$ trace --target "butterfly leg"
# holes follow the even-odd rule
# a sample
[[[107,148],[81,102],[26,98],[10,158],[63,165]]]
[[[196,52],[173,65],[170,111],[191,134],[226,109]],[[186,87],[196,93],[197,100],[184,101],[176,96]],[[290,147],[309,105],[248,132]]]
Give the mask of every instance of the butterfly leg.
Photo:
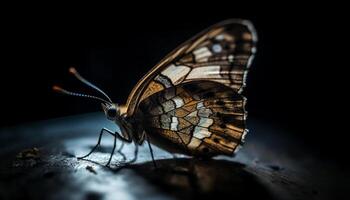
[[[110,166],[109,165],[112,159],[116,146],[116,140],[117,138],[114,134],[114,139],[113,148],[109,159],[106,165],[106,166]]]
[[[158,168],[156,162],[154,158],[153,150],[151,146],[149,137],[146,135],[146,137],[147,141],[151,156],[153,164],[156,169]]]
[[[121,145],[117,151],[123,158],[124,162],[126,160],[126,156],[125,155],[122,151],[123,147],[124,147],[125,143],[126,142],[122,141]]]
[[[93,153],[99,145],[100,145],[103,133],[105,132],[109,133],[115,137],[116,137],[115,133],[114,133],[111,131],[105,128],[102,128],[100,132],[99,138],[97,144],[93,147],[89,153],[83,156],[79,157],[76,158],[80,159],[83,159],[87,157]]]
[[[126,142],[129,143],[133,142],[132,141],[130,137],[123,137],[120,133],[116,132],[115,133],[116,138],[118,138],[122,143],[117,152],[120,153],[123,157],[124,162],[126,159],[126,157],[124,153],[122,153],[122,150]],[[135,141],[134,145],[135,144],[134,158],[131,160],[127,162],[117,164],[119,170],[120,169],[121,169],[136,161],[138,153],[138,145]]]
[[[133,159],[128,162],[130,164],[136,161],[138,156],[138,145],[135,141],[134,145],[135,143],[134,155]]]
[[[138,152],[138,146],[136,142],[135,144],[134,157],[130,160],[129,161],[125,161],[126,160],[126,156],[121,152],[120,152],[123,157],[125,157],[125,158],[124,161],[126,162],[123,162],[116,164],[117,168],[114,170],[120,170],[128,166],[133,163],[137,160]]]

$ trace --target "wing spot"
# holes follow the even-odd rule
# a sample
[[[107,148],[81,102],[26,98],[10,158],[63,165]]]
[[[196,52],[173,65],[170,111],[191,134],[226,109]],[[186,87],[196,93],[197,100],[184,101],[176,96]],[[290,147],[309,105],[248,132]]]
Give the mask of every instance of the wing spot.
[[[220,53],[222,50],[222,48],[220,44],[215,44],[212,46],[212,50],[216,53]]]
[[[214,142],[217,143],[219,143],[219,139],[215,138],[214,137]]]
[[[217,40],[223,40],[224,39],[224,35],[222,34],[218,35],[214,38]]]
[[[228,58],[229,62],[233,63],[232,62],[234,61],[234,56],[233,55],[229,55]]]
[[[225,124],[221,124],[220,127],[221,128],[223,129],[227,127],[226,126]]]

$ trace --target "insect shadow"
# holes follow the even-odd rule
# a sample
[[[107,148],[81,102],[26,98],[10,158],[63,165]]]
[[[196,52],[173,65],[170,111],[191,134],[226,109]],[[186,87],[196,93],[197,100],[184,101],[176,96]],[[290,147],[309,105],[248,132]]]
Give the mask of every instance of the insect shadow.
[[[107,167],[110,170],[115,173],[119,173],[121,169],[131,170],[146,180],[150,184],[154,186],[168,195],[170,195],[177,199],[194,199],[201,198],[208,199],[220,197],[245,198],[256,197],[264,199],[274,199],[267,188],[258,179],[254,174],[246,170],[246,165],[232,161],[209,159],[181,158],[172,159],[166,159],[156,160],[157,164],[157,168],[155,168],[152,161],[141,163],[136,163],[124,165],[123,163],[119,166],[115,163]],[[98,148],[97,152],[105,153],[109,152],[110,148],[106,147]],[[103,163],[88,159],[83,159],[95,164],[106,167]],[[125,156],[122,152],[118,152],[120,155]]]
[[[152,162],[131,165],[127,167],[144,178],[151,184],[168,194],[178,199],[194,199],[201,198],[208,199],[220,197],[244,198],[257,197],[265,199],[274,199],[265,186],[259,181],[255,175],[245,170],[245,165],[235,162],[223,160],[212,160],[214,159],[203,160],[187,158],[175,159],[171,159],[157,160],[158,168],[155,169]]]

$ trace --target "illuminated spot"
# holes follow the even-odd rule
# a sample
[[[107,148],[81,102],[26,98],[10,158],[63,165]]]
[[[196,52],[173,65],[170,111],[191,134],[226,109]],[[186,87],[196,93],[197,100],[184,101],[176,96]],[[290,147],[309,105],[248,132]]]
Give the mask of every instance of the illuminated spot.
[[[172,64],[163,71],[161,73],[165,76],[166,76],[170,79],[173,84],[178,83],[176,82],[180,80],[186,75],[187,75],[190,70],[190,68],[186,66],[176,66]]]
[[[177,117],[172,117],[171,130],[176,131],[177,131],[178,120]]]
[[[229,55],[228,58],[229,62],[233,62],[234,58],[234,56],[233,55]]]
[[[198,124],[198,126],[205,127],[206,128],[212,125],[214,121],[212,120],[214,119],[206,118],[200,118],[200,120]]]
[[[186,79],[198,79],[209,78],[207,79],[214,78],[218,78],[218,79],[222,78],[220,74],[220,66],[204,66],[206,67],[201,67],[195,68],[190,72]]]
[[[197,105],[197,109],[204,107],[204,106],[203,102],[199,102]]]
[[[208,132],[210,131],[206,128],[201,127],[197,126],[196,126],[194,130],[194,132],[193,136],[199,139],[202,139],[206,137],[210,137],[211,136],[211,132]]]
[[[199,111],[195,111],[187,115],[189,117],[196,117],[197,116],[197,112]]]
[[[198,111],[198,116],[203,117],[207,117],[205,118],[210,117],[208,116],[213,113],[212,112],[211,110],[204,107],[202,108]]]
[[[203,47],[194,51],[193,52],[193,53],[195,56],[196,61],[201,62],[205,62],[209,59],[207,58],[213,54],[208,50],[208,48],[207,47]]]
[[[220,53],[222,50],[222,48],[220,44],[215,44],[212,46],[212,50],[216,53]]]
[[[184,103],[183,99],[177,96],[174,98],[173,99],[174,103],[175,101],[176,108],[182,107],[184,104]]]
[[[190,143],[188,145],[189,148],[192,149],[196,148],[197,147],[201,144],[201,140],[200,140],[196,138],[192,137]]]
[[[217,40],[223,40],[224,39],[224,35],[222,34],[218,35],[214,38]]]
[[[169,100],[161,104],[165,112],[168,112],[175,109],[175,105],[173,101]]]

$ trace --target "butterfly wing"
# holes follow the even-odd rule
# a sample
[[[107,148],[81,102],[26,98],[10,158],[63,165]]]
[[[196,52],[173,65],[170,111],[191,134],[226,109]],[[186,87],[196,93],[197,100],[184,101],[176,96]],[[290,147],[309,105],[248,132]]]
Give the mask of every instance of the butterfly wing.
[[[193,81],[188,83],[184,83],[164,90],[153,95],[141,102],[140,109],[143,113],[144,127],[147,133],[151,136],[155,134],[168,140],[177,145],[191,155],[210,156],[221,154],[231,155],[243,141],[245,132],[245,121],[246,113],[244,109],[245,102],[245,98],[240,95],[229,87],[219,83],[207,81]]]
[[[174,87],[180,84],[200,80],[217,82],[226,86],[239,93],[241,92],[244,85],[247,72],[254,55],[257,38],[255,31],[251,23],[246,20],[239,20],[235,19],[225,21],[217,24],[205,30],[197,35],[193,38],[181,45],[167,56],[139,81],[129,96],[126,106],[125,112],[128,116],[132,115],[142,101],[154,94],[166,89]]]

